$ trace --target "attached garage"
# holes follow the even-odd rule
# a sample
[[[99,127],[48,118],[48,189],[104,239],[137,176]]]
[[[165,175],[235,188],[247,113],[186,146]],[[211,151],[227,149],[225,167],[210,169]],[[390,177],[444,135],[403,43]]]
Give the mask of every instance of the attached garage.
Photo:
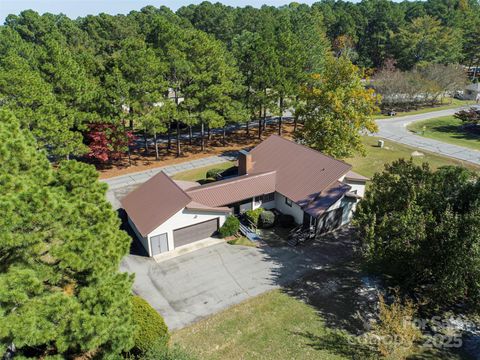
[[[175,248],[189,244],[196,241],[211,237],[214,233],[218,231],[219,225],[219,217],[189,226],[177,229],[173,231],[173,235],[174,245]]]

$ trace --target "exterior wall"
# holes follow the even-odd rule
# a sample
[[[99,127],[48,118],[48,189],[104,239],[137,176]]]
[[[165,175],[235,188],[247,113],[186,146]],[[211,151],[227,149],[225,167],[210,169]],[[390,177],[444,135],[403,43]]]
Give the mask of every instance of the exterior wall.
[[[351,192],[356,192],[359,196],[363,197],[365,193],[365,190],[366,182],[362,181],[345,180],[344,182],[352,187]]]
[[[148,241],[150,247],[150,238],[153,236],[162,234],[167,232],[168,239],[168,243],[169,251],[174,249],[173,231],[180,228],[192,225],[216,218],[219,218],[219,226],[222,226],[225,221],[228,214],[225,213],[194,210],[189,210],[185,208],[175,214],[149,234],[148,235]]]
[[[144,248],[147,252],[150,257],[151,255],[151,250],[150,252],[149,242],[147,237],[143,237],[138,230],[132,220],[128,216],[128,222],[132,229]]]
[[[257,200],[259,201],[253,201],[253,207],[252,207],[254,210],[260,207],[261,207],[268,210],[269,209],[275,208],[275,200],[267,202],[264,203],[262,200]]]
[[[252,202],[247,202],[249,203],[241,204],[239,208],[240,208],[240,213],[243,213],[247,211],[252,209]]]
[[[285,214],[288,214],[293,216],[297,224],[302,224],[303,222],[303,216],[304,212],[296,203],[292,202],[292,207],[288,206],[285,202],[285,196],[277,192],[275,194],[275,208],[277,209],[281,212]]]

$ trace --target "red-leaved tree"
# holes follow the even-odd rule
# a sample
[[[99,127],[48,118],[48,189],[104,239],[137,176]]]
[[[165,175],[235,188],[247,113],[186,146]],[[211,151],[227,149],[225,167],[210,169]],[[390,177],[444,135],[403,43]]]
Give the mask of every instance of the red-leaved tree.
[[[90,151],[86,156],[101,163],[108,163],[119,160],[128,152],[129,148],[135,142],[135,135],[130,131],[125,130],[124,127],[119,127],[112,124],[91,124],[88,131],[85,136]]]

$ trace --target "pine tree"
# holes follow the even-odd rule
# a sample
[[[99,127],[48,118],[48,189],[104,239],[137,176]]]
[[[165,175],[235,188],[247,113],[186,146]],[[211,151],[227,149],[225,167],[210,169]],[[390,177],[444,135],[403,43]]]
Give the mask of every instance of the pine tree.
[[[0,276],[0,352],[13,343],[20,354],[36,358],[54,355],[65,357],[90,353],[106,358],[116,358],[120,352],[131,348],[131,276],[117,272],[119,263],[128,250],[129,237],[119,229],[119,219],[105,198],[106,185],[97,182],[98,176],[93,167],[74,161],[65,161],[54,171],[43,153],[35,150],[33,137],[20,129],[18,120],[8,111],[0,111],[0,160],[2,167],[0,174]]]

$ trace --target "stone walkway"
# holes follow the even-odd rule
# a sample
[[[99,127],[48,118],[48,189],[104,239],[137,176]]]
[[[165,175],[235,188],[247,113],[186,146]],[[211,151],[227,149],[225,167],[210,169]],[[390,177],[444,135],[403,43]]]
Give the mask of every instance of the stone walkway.
[[[220,155],[218,156],[212,156],[167,166],[155,168],[143,171],[124,175],[112,178],[100,180],[109,185],[109,189],[112,190],[132,185],[139,184],[144,182],[161,171],[164,171],[167,175],[171,176],[177,173],[194,169],[236,160],[236,155]]]
[[[421,114],[404,116],[396,118],[376,120],[379,129],[378,133],[373,135],[416,148],[459,160],[469,162],[480,166],[480,151],[432,139],[417,135],[406,128],[409,124],[414,122],[452,115],[465,108],[452,109],[437,111]]]

